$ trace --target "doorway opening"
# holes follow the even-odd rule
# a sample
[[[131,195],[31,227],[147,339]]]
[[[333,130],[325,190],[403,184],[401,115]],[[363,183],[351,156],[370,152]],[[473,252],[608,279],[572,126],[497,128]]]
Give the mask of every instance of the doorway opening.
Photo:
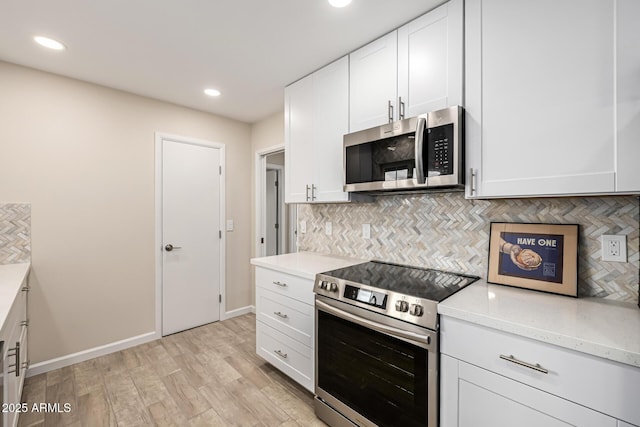
[[[269,256],[297,252],[297,205],[284,203],[284,185],[285,163],[284,149],[281,145],[257,153],[256,214],[256,256]]]

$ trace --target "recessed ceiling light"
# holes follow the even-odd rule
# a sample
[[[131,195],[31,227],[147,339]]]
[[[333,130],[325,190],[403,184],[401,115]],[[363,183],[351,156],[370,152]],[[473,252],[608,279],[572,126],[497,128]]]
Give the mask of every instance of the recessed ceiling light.
[[[219,90],[210,88],[204,90],[204,93],[209,96],[216,97],[221,95],[221,93]]]
[[[328,0],[329,2],[333,7],[340,8],[344,7],[351,3],[351,0]]]
[[[55,50],[63,50],[65,49],[65,45],[60,42],[50,38],[42,36],[35,36],[34,39],[36,42],[42,46]]]

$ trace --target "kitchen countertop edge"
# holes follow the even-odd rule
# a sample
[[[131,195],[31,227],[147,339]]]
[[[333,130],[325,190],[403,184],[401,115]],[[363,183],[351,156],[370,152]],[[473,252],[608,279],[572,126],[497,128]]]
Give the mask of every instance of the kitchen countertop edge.
[[[315,280],[315,274],[365,262],[366,260],[312,252],[303,251],[289,254],[252,258],[250,261],[252,265],[274,270],[290,274],[307,279]]]
[[[574,298],[491,284],[480,280],[440,303],[438,307],[439,314],[528,338],[640,368],[640,317],[640,311],[635,304],[610,301],[597,298]]]

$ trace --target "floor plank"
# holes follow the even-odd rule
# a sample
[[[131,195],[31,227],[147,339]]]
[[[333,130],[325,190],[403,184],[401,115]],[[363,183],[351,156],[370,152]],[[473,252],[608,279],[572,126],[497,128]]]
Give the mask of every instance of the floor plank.
[[[44,403],[70,404],[71,412],[28,412],[21,415],[18,425],[22,427],[59,426],[118,427],[137,426],[189,426],[193,427],[262,426],[277,427],[326,426],[314,416],[313,398],[310,393],[255,354],[255,315],[248,314],[168,336],[161,339],[26,379],[22,399],[29,405]]]

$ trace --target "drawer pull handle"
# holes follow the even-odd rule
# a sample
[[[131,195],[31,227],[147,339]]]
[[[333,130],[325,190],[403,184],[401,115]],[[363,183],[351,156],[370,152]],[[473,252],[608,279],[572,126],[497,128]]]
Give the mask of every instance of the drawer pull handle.
[[[280,312],[274,312],[274,314],[284,319],[287,319],[289,315],[283,314]]]
[[[288,357],[287,353],[284,353],[280,350],[274,350],[274,354],[275,353],[279,356],[285,359]]]
[[[276,281],[272,282],[272,283],[278,286],[285,287],[287,287],[287,284],[282,282]]]
[[[540,364],[532,364],[519,360],[512,355],[506,356],[501,354],[499,358],[515,364],[534,370],[540,372],[544,374],[548,374],[549,371],[541,366]]]

